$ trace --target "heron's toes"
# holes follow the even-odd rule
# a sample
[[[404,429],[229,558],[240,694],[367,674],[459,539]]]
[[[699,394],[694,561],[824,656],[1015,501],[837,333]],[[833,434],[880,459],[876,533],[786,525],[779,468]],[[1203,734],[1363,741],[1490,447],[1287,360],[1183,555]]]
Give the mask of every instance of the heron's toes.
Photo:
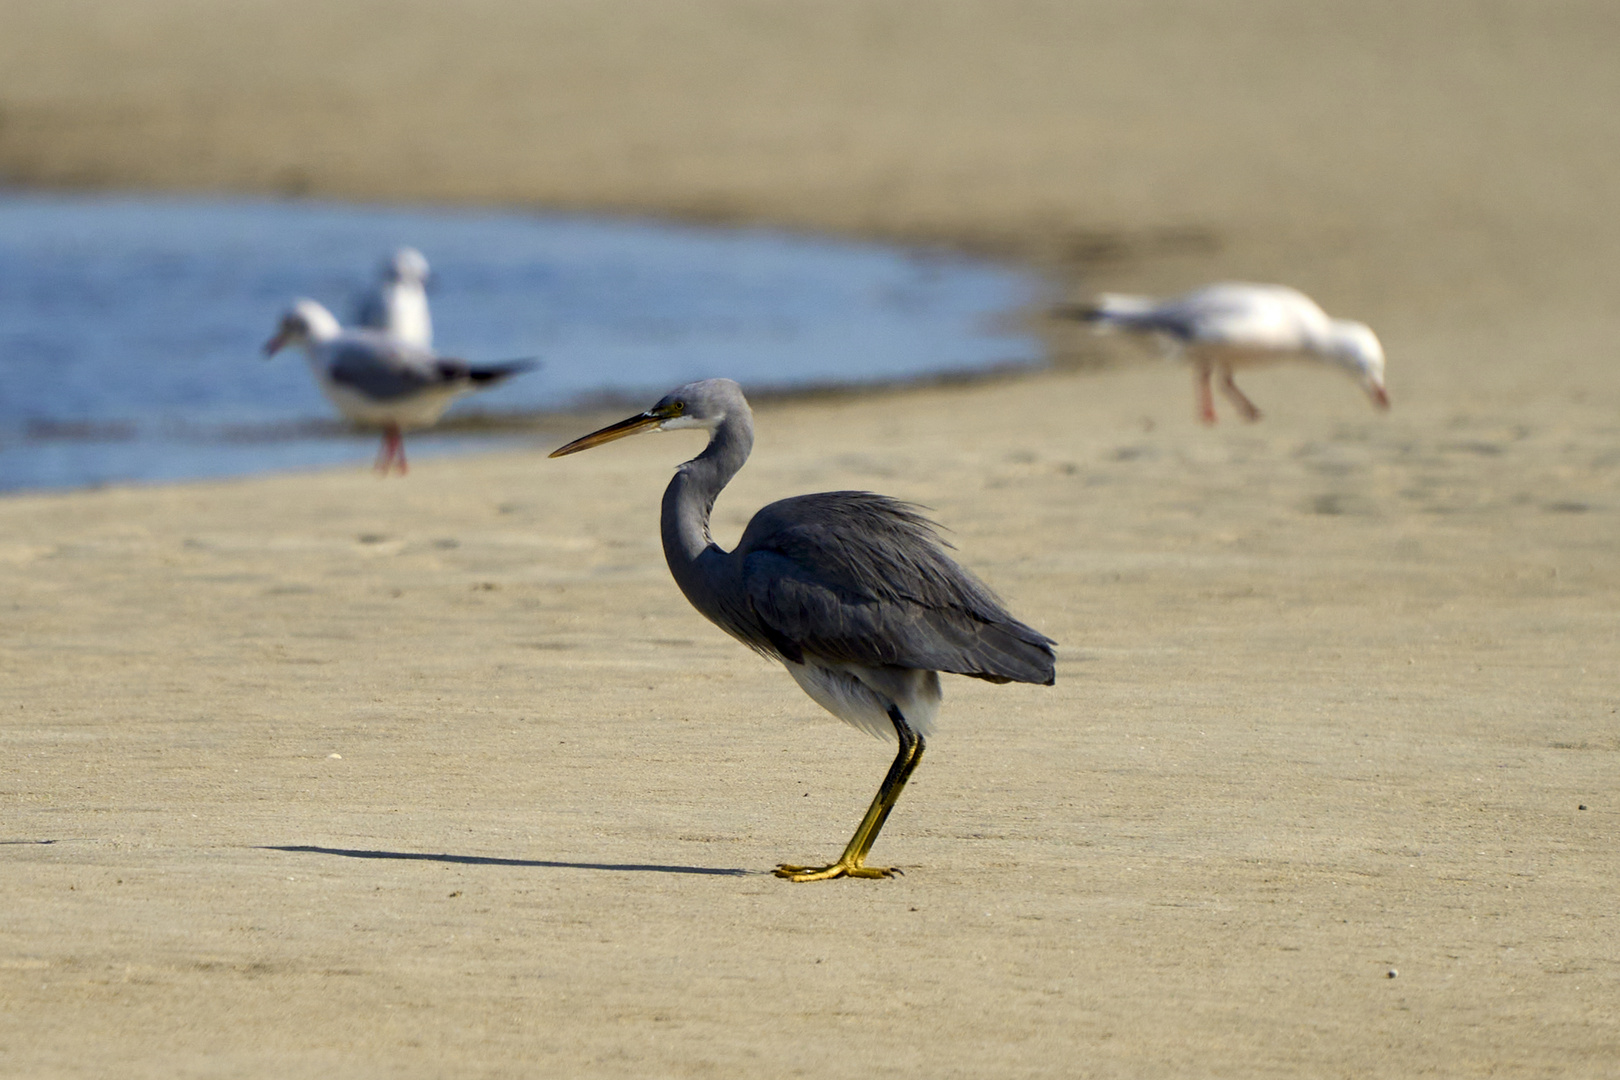
[[[795,882],[830,880],[834,878],[845,876],[850,868],[841,862],[826,866],[816,867],[787,864],[778,865],[774,871],[775,876]]]
[[[904,872],[895,868],[875,867],[839,862],[828,866],[812,867],[784,864],[778,865],[773,872],[777,877],[796,882],[828,880],[842,877],[863,878],[888,878]]]

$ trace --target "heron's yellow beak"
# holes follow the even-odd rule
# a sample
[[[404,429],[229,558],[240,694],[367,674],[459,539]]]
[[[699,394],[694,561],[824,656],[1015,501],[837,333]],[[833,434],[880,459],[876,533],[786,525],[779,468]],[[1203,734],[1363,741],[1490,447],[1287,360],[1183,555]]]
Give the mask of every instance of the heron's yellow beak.
[[[564,456],[599,446],[612,441],[650,430],[656,430],[659,424],[674,415],[671,411],[654,408],[579,438],[547,455],[552,458]]]

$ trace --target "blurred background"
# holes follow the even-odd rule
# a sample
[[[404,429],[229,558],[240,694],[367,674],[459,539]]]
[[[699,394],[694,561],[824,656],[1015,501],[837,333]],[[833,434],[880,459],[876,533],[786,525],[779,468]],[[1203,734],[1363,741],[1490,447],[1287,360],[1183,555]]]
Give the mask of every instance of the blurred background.
[[[12,192],[160,192],[406,207],[479,206],[882,240],[1017,263],[1046,283],[997,279],[946,287],[962,304],[926,292],[931,271],[900,267],[850,301],[865,311],[936,305],[943,316],[907,341],[943,368],[1049,359],[1078,366],[1140,356],[1038,315],[1045,301],[1104,288],[1163,292],[1221,278],[1288,281],[1317,297],[1328,310],[1372,322],[1386,339],[1396,404],[1436,394],[1524,396],[1553,379],[1578,389],[1598,377],[1591,353],[1613,338],[1619,249],[1620,9],[1611,3],[1239,3],[1018,0],[673,0],[654,3],[374,0],[0,0],[0,181]],[[427,242],[365,229],[324,263],[297,248],[256,287],[233,351],[267,334],[282,294],[313,293],[336,309],[393,244]],[[564,338],[542,300],[515,338],[479,337],[557,263],[538,239],[504,301],[455,315],[457,276],[438,266],[443,346],[528,352]],[[830,351],[818,328],[850,325],[851,311],[832,303],[798,315],[767,307],[737,318],[793,328],[812,354]],[[534,406],[573,363],[566,355],[486,409]],[[1011,299],[1032,313],[1017,333],[991,315]],[[476,234],[445,256],[475,278]],[[13,447],[28,428],[9,375]],[[905,351],[880,333],[871,355]],[[779,297],[819,288],[783,282]],[[306,374],[280,364],[289,388]],[[984,337],[957,351],[938,344]],[[14,338],[0,363],[18,363]],[[748,352],[760,335],[730,342]]]

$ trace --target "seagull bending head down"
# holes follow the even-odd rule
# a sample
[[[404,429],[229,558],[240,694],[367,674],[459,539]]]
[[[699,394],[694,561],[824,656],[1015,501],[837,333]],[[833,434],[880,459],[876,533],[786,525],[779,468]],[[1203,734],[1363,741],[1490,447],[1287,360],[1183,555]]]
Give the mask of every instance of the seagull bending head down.
[[[1388,408],[1389,401],[1384,382],[1385,358],[1380,342],[1370,327],[1358,322],[1330,318],[1311,298],[1287,286],[1238,283],[1209,285],[1169,299],[1102,293],[1093,304],[1063,312],[1093,324],[1098,329],[1153,335],[1167,341],[1193,365],[1197,381],[1199,415],[1208,424],[1216,421],[1210,380],[1218,373],[1222,392],[1248,421],[1259,420],[1261,412],[1233,382],[1234,370],[1290,359],[1313,359],[1334,365],[1352,374],[1377,407]]]

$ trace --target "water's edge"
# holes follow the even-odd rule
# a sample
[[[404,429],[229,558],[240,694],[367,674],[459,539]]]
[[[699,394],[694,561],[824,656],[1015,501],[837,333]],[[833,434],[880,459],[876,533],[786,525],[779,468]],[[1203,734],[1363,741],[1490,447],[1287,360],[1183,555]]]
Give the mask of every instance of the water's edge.
[[[302,292],[341,310],[383,250],[409,240],[431,251],[445,287],[433,296],[435,322],[456,355],[480,358],[542,353],[544,369],[458,406],[438,429],[412,435],[412,447],[429,454],[468,452],[561,427],[562,418],[644,406],[648,397],[689,379],[722,374],[735,378],[761,403],[998,379],[1042,366],[1047,354],[1027,318],[1048,287],[1030,268],[980,257],[769,229],[714,229],[674,223],[474,208],[31,193],[0,189],[0,407],[0,492],[154,482],[293,469],[360,460],[375,437],[337,419],[298,364],[247,364],[280,307]]]

